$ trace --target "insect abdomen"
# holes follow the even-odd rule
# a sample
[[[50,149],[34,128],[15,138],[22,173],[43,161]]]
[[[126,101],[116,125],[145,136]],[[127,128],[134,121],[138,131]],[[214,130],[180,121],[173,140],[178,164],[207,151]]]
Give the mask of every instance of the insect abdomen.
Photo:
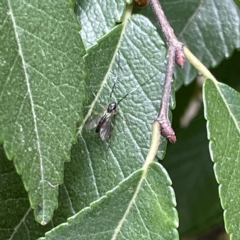
[[[105,114],[100,120],[96,128],[95,132],[98,133],[99,133],[101,128],[106,120]]]

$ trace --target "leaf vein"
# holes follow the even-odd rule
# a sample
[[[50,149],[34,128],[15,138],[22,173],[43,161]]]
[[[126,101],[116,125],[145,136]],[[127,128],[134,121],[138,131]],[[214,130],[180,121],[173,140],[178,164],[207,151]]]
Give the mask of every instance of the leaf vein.
[[[71,62],[77,66],[78,66],[76,62],[72,62],[71,59],[70,60],[66,52],[64,52],[55,47],[54,45],[49,43],[38,37],[32,33],[27,30],[22,28],[23,27],[17,26],[18,29],[19,27],[19,29],[33,37],[34,39],[38,40],[38,41],[43,43],[47,45],[45,46],[47,46],[55,50],[64,56],[65,56],[68,61]]]
[[[148,239],[151,239],[150,232],[147,227],[146,224],[145,224],[140,212],[140,211],[137,206],[136,201],[134,204],[138,213],[139,219],[141,220],[142,224],[146,231],[148,235]]]
[[[1,91],[0,98],[1,99],[5,89],[7,85],[11,79],[11,76],[15,66],[17,62],[18,56],[19,56],[17,53],[13,63],[11,67],[5,83]]]
[[[15,227],[13,232],[9,239],[10,240],[12,240],[17,232],[21,225],[25,220],[31,210],[31,208],[30,206],[26,213],[20,221],[18,225]]]
[[[32,94],[31,89],[29,78],[27,71],[26,64],[22,48],[21,43],[17,30],[17,26],[13,12],[12,6],[11,5],[10,0],[8,0],[8,5],[10,10],[10,14],[17,43],[17,45],[19,50],[19,54],[22,60],[23,67],[25,78],[26,83],[27,87],[27,90],[29,97],[31,108],[32,115],[34,124],[34,130],[36,138],[37,148],[37,149],[39,156],[39,162],[40,168],[41,180],[45,179],[44,178],[43,155],[42,157],[42,154],[40,141],[40,137],[38,133],[38,129],[36,113],[35,111],[33,98]],[[45,192],[43,188],[43,199],[44,197],[44,192]],[[43,211],[43,217],[45,214],[44,209]]]
[[[201,7],[204,3],[206,0],[201,0],[199,3],[198,7],[196,8],[192,15],[192,16],[189,17],[189,19],[180,33],[179,32],[178,38],[181,38],[185,31],[188,27],[192,21],[199,11]]]
[[[94,168],[92,167],[92,163],[90,158],[89,151],[87,147],[87,145],[85,140],[81,135],[81,138],[85,148],[85,152],[87,153],[87,160],[88,160],[91,173],[91,175],[93,179],[93,184],[96,190],[97,196],[98,199],[100,196],[97,185],[97,183],[94,172]]]

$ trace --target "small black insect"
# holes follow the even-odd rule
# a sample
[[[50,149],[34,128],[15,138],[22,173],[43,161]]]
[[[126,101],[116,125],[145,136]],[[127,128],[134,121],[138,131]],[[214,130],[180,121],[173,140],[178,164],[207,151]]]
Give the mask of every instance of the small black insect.
[[[95,132],[100,134],[100,137],[103,141],[108,139],[110,135],[111,125],[113,118],[114,114],[116,113],[116,109],[117,107],[123,99],[125,99],[128,95],[132,93],[152,79],[152,78],[158,74],[158,73],[146,81],[141,85],[140,85],[133,89],[119,100],[118,102],[113,102],[111,103],[98,114],[94,116],[90,117],[85,126],[85,129],[88,130],[95,128]],[[116,83],[116,80],[115,82],[111,92],[110,97],[112,96],[112,93]]]

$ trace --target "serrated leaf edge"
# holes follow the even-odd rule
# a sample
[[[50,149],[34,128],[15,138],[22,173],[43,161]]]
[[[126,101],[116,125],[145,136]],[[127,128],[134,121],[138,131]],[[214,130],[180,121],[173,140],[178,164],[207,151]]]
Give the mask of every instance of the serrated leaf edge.
[[[204,83],[204,89],[207,82],[207,81],[211,81],[213,82],[216,89],[221,97],[222,100],[225,105],[227,110],[228,110],[229,114],[235,125],[235,126],[239,133],[240,135],[240,129],[236,120],[236,119],[232,113],[230,108],[228,106],[227,101],[225,101],[225,98],[219,86],[222,83],[220,83],[216,80],[215,79],[213,80],[209,78],[207,78]],[[216,178],[219,185],[219,194],[221,205],[224,211],[223,214],[224,218],[225,228],[227,233],[230,234],[230,239],[232,234],[232,233],[229,232],[227,228],[226,222],[226,216],[227,208],[223,206],[222,200],[220,194],[222,190],[221,191],[221,187],[223,184],[218,178],[214,170],[215,175]],[[210,143],[209,148],[209,149],[212,161],[214,162],[214,168],[215,170],[215,166],[217,163],[218,162],[214,161],[213,152]],[[206,107],[204,107],[204,114],[205,118],[207,121],[207,126],[209,123],[209,121],[206,110]],[[203,91],[203,96],[204,106],[206,106],[206,102],[205,91]],[[208,138],[211,144],[212,141],[210,137],[210,133],[211,132],[207,131],[208,135]],[[208,127],[207,128],[208,130]]]
[[[8,0],[8,4],[9,10],[8,14],[10,15],[12,22],[17,44],[18,45],[19,55],[22,61],[22,65],[25,77],[27,88],[27,93],[29,97],[31,109],[34,125],[34,130],[37,141],[36,140],[36,145],[37,145],[36,149],[39,155],[40,164],[41,182],[45,182],[44,177],[43,162],[43,158],[41,149],[40,138],[38,132],[39,132],[38,129],[37,119],[34,107],[33,96],[32,96],[30,84],[29,79],[27,72],[27,65],[24,59],[24,57],[20,41],[17,30],[17,25],[13,14],[13,10],[10,1]],[[43,219],[44,219],[45,213],[43,208],[42,215],[42,219]],[[42,226],[46,224],[45,220],[43,220],[41,222]],[[46,198],[43,196],[45,195],[43,190],[42,199]],[[51,185],[49,182],[48,183]]]
[[[215,80],[213,80],[208,78],[208,79],[205,80],[204,86],[205,88],[206,81],[212,81],[214,84],[219,93],[219,94],[221,97],[221,98],[225,104],[227,111],[228,109],[229,114],[233,120],[233,121],[235,124],[235,126],[239,133],[240,135],[240,129],[239,127],[236,119],[232,113],[231,109],[228,106],[228,104],[226,100],[225,99],[224,95],[223,95],[221,90],[219,86],[220,85],[222,84]],[[205,106],[204,111],[205,118],[208,122],[209,121],[208,118],[206,110],[206,108]],[[204,103],[206,100],[205,95],[204,93],[203,97]],[[211,142],[210,136],[208,134],[208,138]]]
[[[73,216],[69,217],[66,222],[59,225],[45,234],[45,236],[47,235],[51,235],[51,232],[55,231],[58,229],[68,225],[72,223],[71,222],[72,220],[73,222],[76,217],[81,215],[88,211],[90,211],[95,205],[100,204],[103,200],[108,198],[108,194],[109,195],[121,186],[124,182],[128,181],[131,177],[139,172],[142,172],[140,180],[133,195],[133,196],[130,201],[127,208],[124,213],[116,228],[112,237],[111,240],[113,240],[117,239],[118,234],[127,216],[130,212],[131,209],[134,204],[139,192],[143,181],[146,180],[146,176],[150,165],[155,164],[159,165],[161,169],[167,177],[167,173],[166,171],[159,163],[153,162],[148,164],[144,164],[143,168],[137,170],[127,177],[117,185],[117,186],[110,190],[106,192],[106,194],[90,204],[88,207],[86,207],[79,212]],[[176,203],[174,200],[172,203],[172,207],[173,209],[175,205],[176,207]],[[46,240],[46,237],[40,237],[42,238],[38,238],[38,240]],[[177,229],[178,225],[178,222],[173,222]],[[168,184],[170,188],[171,182],[171,181],[170,180]]]
[[[119,41],[116,48],[109,66],[108,71],[107,71],[98,91],[93,101],[92,102],[86,115],[78,129],[78,135],[81,135],[84,125],[90,116],[92,115],[93,109],[100,96],[101,93],[104,86],[107,82],[109,76],[111,72],[112,67],[114,63],[123,38],[126,26],[127,26],[128,21],[131,16],[132,12],[132,5],[128,5],[125,12],[124,18],[122,24],[123,26],[122,31],[120,36]],[[111,34],[111,31],[110,33],[107,34]]]

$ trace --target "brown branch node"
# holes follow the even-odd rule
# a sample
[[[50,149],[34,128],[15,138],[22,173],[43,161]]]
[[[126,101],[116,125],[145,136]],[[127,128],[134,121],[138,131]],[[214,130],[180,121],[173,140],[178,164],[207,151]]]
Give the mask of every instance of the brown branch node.
[[[160,129],[162,136],[168,139],[172,143],[176,143],[176,138],[175,133],[172,128],[168,113],[169,109],[169,104],[171,93],[173,70],[174,66],[174,62],[180,67],[182,68],[184,64],[185,60],[185,56],[183,50],[184,44],[178,40],[166,17],[158,0],[149,0],[149,1],[161,27],[163,33],[166,39],[166,43],[168,48],[167,53],[167,62],[165,78],[162,99],[157,119],[160,125]]]

